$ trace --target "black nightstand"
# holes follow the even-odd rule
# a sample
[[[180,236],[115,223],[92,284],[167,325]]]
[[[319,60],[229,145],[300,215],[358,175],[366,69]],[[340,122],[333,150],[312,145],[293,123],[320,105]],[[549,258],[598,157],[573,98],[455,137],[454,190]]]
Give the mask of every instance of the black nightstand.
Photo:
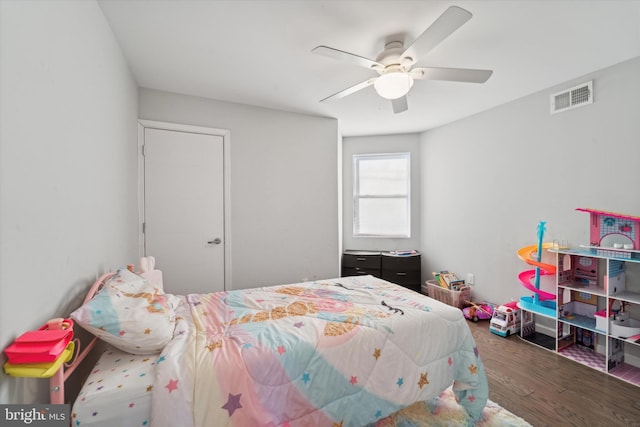
[[[381,252],[381,278],[388,281],[407,287],[417,292],[421,292],[421,254],[405,255],[393,255],[388,252]]]
[[[342,276],[367,275],[372,275],[408,288],[421,293],[421,254],[416,254],[405,256],[394,255],[389,252],[368,251],[354,250],[347,250],[343,253],[342,260]]]
[[[369,251],[348,250],[343,253],[342,262],[342,276],[367,275],[373,275],[377,277],[381,277],[381,252]]]

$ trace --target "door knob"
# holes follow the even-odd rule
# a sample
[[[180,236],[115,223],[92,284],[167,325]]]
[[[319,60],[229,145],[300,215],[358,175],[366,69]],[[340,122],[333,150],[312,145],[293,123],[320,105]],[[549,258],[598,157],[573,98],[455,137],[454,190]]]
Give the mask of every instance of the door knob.
[[[207,242],[207,244],[211,245],[214,244],[218,245],[219,244],[222,242],[220,238],[214,238],[216,239]]]

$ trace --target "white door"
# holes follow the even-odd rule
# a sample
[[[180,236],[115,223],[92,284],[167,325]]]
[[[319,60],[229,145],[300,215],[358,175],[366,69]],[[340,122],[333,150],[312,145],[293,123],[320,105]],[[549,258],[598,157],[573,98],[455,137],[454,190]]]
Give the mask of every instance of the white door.
[[[165,292],[174,294],[205,293],[224,290],[224,172],[223,137],[214,135],[144,128],[144,233],[145,255],[155,256],[157,268],[163,272]]]

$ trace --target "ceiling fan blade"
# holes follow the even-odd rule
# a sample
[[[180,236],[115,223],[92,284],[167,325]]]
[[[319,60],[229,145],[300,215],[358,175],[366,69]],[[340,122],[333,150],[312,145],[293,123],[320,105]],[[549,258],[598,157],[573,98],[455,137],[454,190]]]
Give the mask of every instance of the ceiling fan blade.
[[[336,59],[345,61],[363,67],[370,69],[384,68],[384,66],[376,61],[347,52],[343,51],[333,48],[325,46],[318,46],[311,50],[314,53]]]
[[[459,28],[471,18],[472,14],[466,10],[456,6],[451,6],[409,46],[401,56],[401,58],[410,57],[415,61],[417,55],[424,55],[430,51]]]
[[[334,94],[319,101],[324,102],[342,98],[368,87],[372,85],[378,77],[374,77],[363,82],[357,84]]]
[[[490,70],[469,69],[451,68],[442,68],[420,67],[411,70],[410,75],[415,79],[439,80],[465,82],[476,83],[483,83],[487,81],[494,71]]]
[[[408,106],[406,94],[405,96],[395,99],[391,100],[394,113],[397,114],[408,110]]]

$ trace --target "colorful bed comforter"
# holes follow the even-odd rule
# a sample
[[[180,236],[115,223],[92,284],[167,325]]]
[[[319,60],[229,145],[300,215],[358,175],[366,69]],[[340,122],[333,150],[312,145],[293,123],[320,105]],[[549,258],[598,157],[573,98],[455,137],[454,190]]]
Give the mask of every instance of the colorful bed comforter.
[[[156,380],[152,396],[152,423],[153,427],[248,426],[352,426],[361,427],[375,422],[415,402],[434,398],[453,383],[457,397],[472,417],[479,418],[488,397],[486,375],[471,333],[459,310],[399,286],[371,276],[362,276],[226,292],[187,295],[179,306],[174,338],[164,350],[157,362]]]

